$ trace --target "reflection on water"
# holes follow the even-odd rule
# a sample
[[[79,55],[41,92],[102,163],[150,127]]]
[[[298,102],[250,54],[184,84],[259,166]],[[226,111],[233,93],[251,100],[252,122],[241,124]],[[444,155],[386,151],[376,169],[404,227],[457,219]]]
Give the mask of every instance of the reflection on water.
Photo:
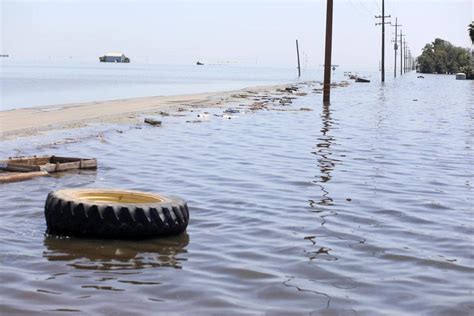
[[[60,261],[64,262],[68,265],[78,269],[103,270],[114,270],[141,269],[161,267],[168,267],[178,269],[182,269],[182,261],[188,260],[179,255],[187,253],[186,248],[189,242],[189,235],[185,232],[183,235],[166,238],[127,242],[123,241],[90,239],[66,238],[45,237],[43,242],[45,246],[45,250],[42,255],[49,261]]]
[[[325,187],[325,184],[331,180],[332,176],[332,172],[335,166],[336,159],[332,158],[331,145],[336,139],[330,134],[333,123],[331,116],[330,104],[324,104],[322,112],[320,116],[322,121],[321,134],[318,138],[318,142],[316,146],[316,150],[311,153],[318,157],[318,166],[320,170],[319,180],[314,180],[313,183],[316,183],[321,189],[323,193],[321,199],[317,201],[310,200],[310,206],[314,206],[315,203],[321,205],[332,205],[333,199],[329,195],[329,193]]]

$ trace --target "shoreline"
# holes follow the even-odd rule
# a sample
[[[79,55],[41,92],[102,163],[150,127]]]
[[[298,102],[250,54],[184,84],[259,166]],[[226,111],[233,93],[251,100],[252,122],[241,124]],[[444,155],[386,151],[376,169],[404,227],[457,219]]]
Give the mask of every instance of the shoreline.
[[[28,108],[0,111],[0,141],[22,137],[33,136],[46,131],[83,127],[93,123],[137,123],[140,115],[164,112],[175,112],[186,111],[193,108],[227,107],[237,103],[251,104],[257,98],[252,98],[255,94],[272,96],[289,86],[309,83],[307,82],[247,87],[242,89],[220,92],[213,92],[177,95],[171,96],[157,96],[78,103],[51,105]]]

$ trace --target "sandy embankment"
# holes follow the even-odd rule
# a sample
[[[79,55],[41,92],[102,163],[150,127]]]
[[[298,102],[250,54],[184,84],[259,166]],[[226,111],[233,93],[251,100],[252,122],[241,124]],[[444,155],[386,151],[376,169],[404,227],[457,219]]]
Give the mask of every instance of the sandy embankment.
[[[47,106],[5,111],[0,111],[0,140],[25,136],[31,136],[44,131],[85,126],[90,123],[111,122],[125,122],[129,123],[138,120],[137,116],[143,114],[162,111],[176,111],[189,108],[227,106],[236,102],[245,102],[245,98],[239,98],[238,96],[249,91],[260,93],[266,93],[271,94],[286,86],[280,85],[260,86],[225,92],[192,94],[186,95],[149,97],[106,101]]]

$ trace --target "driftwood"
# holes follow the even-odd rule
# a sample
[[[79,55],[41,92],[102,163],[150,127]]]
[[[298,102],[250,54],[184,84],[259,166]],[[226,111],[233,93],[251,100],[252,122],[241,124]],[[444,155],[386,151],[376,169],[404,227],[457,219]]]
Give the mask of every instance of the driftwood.
[[[32,179],[33,178],[41,176],[48,176],[49,174],[48,172],[44,171],[33,171],[31,172],[16,172],[0,173],[0,183],[5,183],[14,182]]]
[[[0,160],[0,183],[12,182],[30,179],[39,176],[44,176],[51,173],[77,169],[97,169],[97,159],[88,159],[68,157],[48,156],[43,156],[39,157],[33,156],[35,157],[27,157],[13,158],[6,160]]]

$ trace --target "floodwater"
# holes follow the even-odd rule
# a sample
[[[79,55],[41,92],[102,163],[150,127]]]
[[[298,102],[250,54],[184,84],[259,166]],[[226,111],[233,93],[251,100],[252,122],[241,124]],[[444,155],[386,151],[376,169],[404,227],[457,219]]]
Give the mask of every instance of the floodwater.
[[[472,315],[474,311],[474,239],[474,91],[472,81],[455,81],[453,76],[426,76],[424,80],[410,74],[382,86],[377,82],[334,89],[331,107],[322,107],[320,94],[310,94],[295,101],[292,108],[309,107],[314,111],[261,111],[229,120],[213,117],[208,123],[184,123],[197,113],[187,113],[187,117],[163,117],[163,128],[145,127],[138,129],[113,126],[99,137],[86,137],[81,141],[43,147],[48,138],[64,137],[81,131],[66,131],[37,138],[3,142],[0,151],[3,157],[13,154],[53,154],[99,158],[100,169],[3,185],[0,200],[2,314],[96,314],[115,315],[194,314],[416,315]],[[58,239],[45,236],[44,203],[47,192],[67,187],[114,187],[158,192],[181,196],[189,201],[191,221],[186,233],[178,237],[140,241],[113,241],[78,239]]]
[[[163,95],[171,95],[233,90],[257,85],[284,84],[296,77],[296,70],[288,68],[255,67],[234,65],[207,65],[203,66],[189,65],[159,65],[128,63],[85,63],[63,62],[29,63],[11,61],[3,58],[0,62],[0,110],[6,110],[38,106],[99,101]],[[321,71],[316,72],[321,76]]]

